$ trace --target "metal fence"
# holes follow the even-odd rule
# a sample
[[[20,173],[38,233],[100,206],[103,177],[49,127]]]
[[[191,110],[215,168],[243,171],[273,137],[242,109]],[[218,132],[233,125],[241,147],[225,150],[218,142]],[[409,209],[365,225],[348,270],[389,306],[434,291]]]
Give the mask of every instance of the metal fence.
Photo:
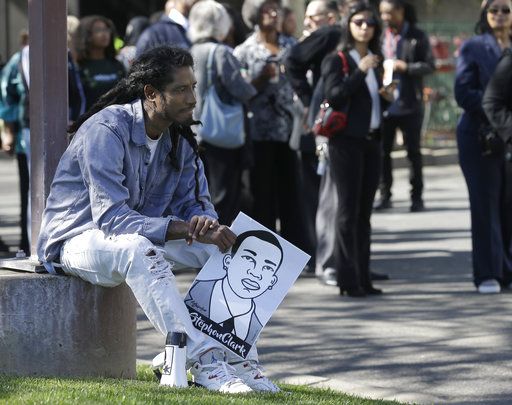
[[[421,28],[425,30],[430,37],[432,47],[436,60],[437,69],[436,73],[427,77],[425,81],[426,91],[426,109],[424,130],[426,143],[445,138],[452,138],[458,118],[461,112],[454,99],[453,90],[455,71],[455,66],[458,50],[463,41],[473,34],[474,23],[431,22],[421,23]]]

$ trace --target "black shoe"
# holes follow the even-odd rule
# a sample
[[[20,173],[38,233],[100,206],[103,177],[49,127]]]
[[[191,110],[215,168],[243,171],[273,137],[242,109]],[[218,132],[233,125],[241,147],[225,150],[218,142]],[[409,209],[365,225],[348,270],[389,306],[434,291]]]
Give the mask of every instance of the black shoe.
[[[380,289],[374,288],[373,286],[369,286],[364,288],[364,292],[368,295],[380,295],[384,292]]]
[[[424,205],[423,200],[419,199],[420,200],[413,200],[411,205],[410,208],[410,212],[421,212],[425,210],[425,206]]]
[[[8,253],[9,251],[9,247],[1,238],[0,241],[0,252],[3,253]]]
[[[391,198],[383,198],[375,205],[374,209],[378,211],[392,208],[392,203],[390,199]]]
[[[388,280],[390,279],[388,275],[386,274],[374,272],[370,272],[370,277],[372,281],[383,281]]]
[[[366,296],[366,292],[362,289],[358,287],[356,288],[346,288],[340,287],[340,295],[342,296],[346,294],[347,296],[352,297],[358,297],[356,298],[364,297]]]

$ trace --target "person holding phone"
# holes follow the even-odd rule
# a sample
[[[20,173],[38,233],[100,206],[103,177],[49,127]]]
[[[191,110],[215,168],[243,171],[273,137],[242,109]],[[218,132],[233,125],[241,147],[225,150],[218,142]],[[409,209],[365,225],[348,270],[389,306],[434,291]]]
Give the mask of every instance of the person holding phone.
[[[326,57],[321,67],[325,98],[335,110],[341,110],[348,105],[347,126],[329,140],[330,170],[335,183],[338,199],[334,254],[340,294],[352,297],[381,294],[382,290],[373,287],[369,269],[371,224],[370,220],[374,198],[378,186],[381,163],[381,143],[380,130],[382,122],[382,113],[385,109],[389,95],[382,85],[382,57],[380,53],[380,35],[381,29],[376,11],[368,1],[361,1],[350,6],[348,13],[342,21],[342,41],[337,50]],[[344,59],[348,65],[348,75],[343,72]]]
[[[378,209],[387,209],[392,207],[392,185],[393,181],[391,152],[393,148],[397,128],[403,132],[410,168],[411,199],[410,212],[424,211],[423,192],[423,183],[421,145],[421,129],[423,121],[423,77],[435,71],[435,66],[429,42],[428,36],[416,26],[417,20],[414,7],[405,0],[382,0],[379,6],[380,14],[385,28],[383,38],[382,50],[385,62],[386,73],[392,70],[392,78],[387,79],[387,84],[391,84],[396,79],[395,99],[384,113],[382,133],[383,139],[383,167],[380,188],[380,200],[376,207]]]

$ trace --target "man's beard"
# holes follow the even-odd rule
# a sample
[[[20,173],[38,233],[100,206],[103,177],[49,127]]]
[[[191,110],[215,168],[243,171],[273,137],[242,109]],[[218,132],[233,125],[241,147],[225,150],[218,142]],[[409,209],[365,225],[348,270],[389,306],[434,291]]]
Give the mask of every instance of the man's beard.
[[[189,127],[193,125],[202,125],[201,121],[196,120],[192,117],[189,118],[181,122],[176,122],[179,124],[183,126],[187,126]]]
[[[193,115],[191,115],[186,118],[179,120],[175,118],[171,117],[167,114],[166,115],[166,119],[179,125],[183,126],[187,126],[189,127],[193,125],[201,124],[201,122],[194,119]]]
[[[185,121],[187,122],[182,123],[182,125],[187,126],[197,125],[201,124],[202,125],[201,121],[196,120],[192,117],[190,117],[190,118]]]

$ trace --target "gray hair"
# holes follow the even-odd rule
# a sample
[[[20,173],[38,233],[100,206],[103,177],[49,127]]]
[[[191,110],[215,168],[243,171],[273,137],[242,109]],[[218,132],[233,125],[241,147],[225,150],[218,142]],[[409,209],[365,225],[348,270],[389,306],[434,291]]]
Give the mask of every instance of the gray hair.
[[[213,38],[221,43],[226,37],[232,25],[231,19],[225,8],[219,3],[213,0],[203,0],[198,2],[193,6],[189,15],[189,26],[188,37],[193,43],[203,39]]]
[[[250,29],[254,29],[258,25],[258,21],[260,16],[262,6],[268,2],[276,3],[281,7],[281,0],[244,0],[241,13],[244,21]]]

